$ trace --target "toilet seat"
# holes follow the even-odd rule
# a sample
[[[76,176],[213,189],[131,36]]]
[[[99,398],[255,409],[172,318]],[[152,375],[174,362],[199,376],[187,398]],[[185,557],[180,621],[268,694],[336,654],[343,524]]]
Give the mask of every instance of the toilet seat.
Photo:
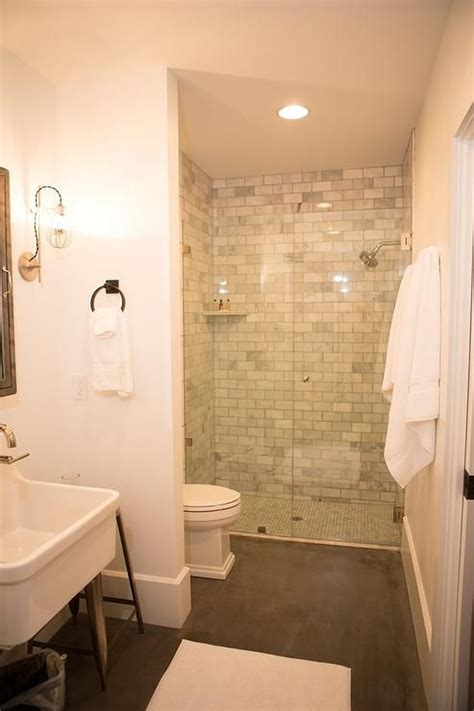
[[[228,488],[215,485],[185,484],[183,499],[184,511],[188,513],[201,513],[223,511],[239,506],[241,497],[240,493]]]

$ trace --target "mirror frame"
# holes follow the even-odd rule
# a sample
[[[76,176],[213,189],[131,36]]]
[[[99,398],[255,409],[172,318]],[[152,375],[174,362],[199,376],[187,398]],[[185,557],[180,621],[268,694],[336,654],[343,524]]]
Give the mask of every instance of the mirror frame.
[[[0,251],[1,261],[0,284],[3,326],[1,335],[3,339],[3,367],[4,377],[0,379],[0,397],[17,393],[16,375],[14,329],[13,298],[12,265],[11,244],[10,213],[9,170],[0,167]],[[10,277],[2,271],[4,267],[8,270]]]

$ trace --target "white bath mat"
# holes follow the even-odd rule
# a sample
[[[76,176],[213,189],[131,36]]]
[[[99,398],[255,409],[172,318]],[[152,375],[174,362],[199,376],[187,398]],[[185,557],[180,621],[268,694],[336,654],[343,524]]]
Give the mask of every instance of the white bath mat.
[[[262,653],[210,645],[183,640],[165,674],[162,678],[148,706],[146,711],[350,711],[350,669],[336,665],[276,656]]]

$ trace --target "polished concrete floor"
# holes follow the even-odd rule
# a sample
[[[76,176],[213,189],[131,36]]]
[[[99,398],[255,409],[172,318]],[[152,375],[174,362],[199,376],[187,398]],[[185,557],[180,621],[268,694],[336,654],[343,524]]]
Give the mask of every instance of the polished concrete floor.
[[[144,711],[160,678],[170,661],[181,638],[207,643],[259,651],[292,657],[346,665],[352,669],[352,711],[426,711],[406,587],[399,552],[254,539],[233,536],[233,547],[238,560],[227,581],[194,579],[192,585],[193,609],[183,628],[179,630],[148,626],[143,637],[138,636],[135,625],[130,623],[111,651],[107,692],[101,693],[93,658],[70,654],[68,661],[67,710],[72,711]],[[69,622],[57,635],[57,642],[84,644],[87,640],[87,619],[81,615],[76,629]],[[110,619],[109,627],[112,634],[117,622]],[[196,711],[205,711],[196,704]]]

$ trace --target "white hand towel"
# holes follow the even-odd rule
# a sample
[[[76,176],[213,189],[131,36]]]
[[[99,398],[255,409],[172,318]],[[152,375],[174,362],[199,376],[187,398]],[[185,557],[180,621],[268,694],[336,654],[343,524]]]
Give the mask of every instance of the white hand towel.
[[[128,397],[133,394],[134,388],[129,334],[125,316],[119,307],[99,307],[91,314],[90,329],[90,336],[92,371],[92,385],[95,390],[101,392],[115,392],[120,397]],[[104,314],[103,311],[109,312],[115,310],[115,315],[108,313]]]
[[[96,337],[101,338],[108,338],[112,336],[117,332],[118,324],[118,314],[122,312],[118,307],[115,306],[111,307],[102,307],[98,308],[93,312],[94,316],[93,321],[93,332]]]
[[[434,246],[421,251],[415,264],[407,269],[402,280],[393,316],[388,346],[382,392],[391,403],[385,449],[385,461],[392,475],[401,487],[405,487],[417,472],[433,461],[435,450],[435,421],[438,415],[439,399],[440,323],[440,291],[439,250]]]

